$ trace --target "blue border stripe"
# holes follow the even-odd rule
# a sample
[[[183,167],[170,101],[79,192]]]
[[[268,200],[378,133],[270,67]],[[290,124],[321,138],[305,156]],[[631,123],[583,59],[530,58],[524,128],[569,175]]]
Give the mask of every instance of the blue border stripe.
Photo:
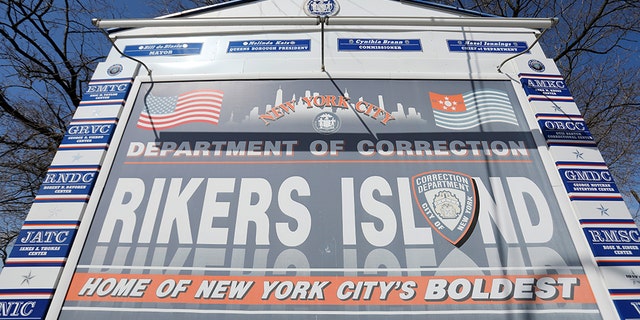
[[[624,224],[635,225],[635,221],[631,219],[581,219],[579,220],[581,224]]]
[[[89,200],[88,196],[84,198],[48,198],[40,199],[36,198],[33,203],[87,203]]]
[[[133,83],[134,78],[130,77],[125,77],[127,78],[105,78],[91,79],[89,83],[90,84],[96,82],[129,82]]]
[[[640,289],[609,289],[610,294],[615,295],[621,295],[619,294],[626,295],[640,295]]]
[[[640,266],[640,257],[638,257],[637,260],[615,260],[597,261],[597,265],[602,267],[603,266]]]
[[[584,162],[566,161],[557,161],[555,166],[582,166],[582,167],[586,166],[590,166],[607,167],[606,163],[600,162]]]
[[[525,77],[542,78],[546,78],[563,79],[563,76],[561,75],[542,74],[531,73],[519,73],[518,76],[521,77]]]
[[[63,267],[66,263],[66,261],[56,262],[47,261],[45,262],[37,262],[36,260],[28,262],[21,261],[17,262],[12,262],[8,260],[5,264],[5,267]]]
[[[32,288],[29,288],[25,289],[0,289],[0,295],[10,294],[13,295],[20,295],[39,294],[53,294],[55,291],[55,289],[48,289]]]
[[[72,226],[76,226],[76,227],[80,225],[80,221],[78,220],[26,220],[23,226],[49,225],[52,226],[63,225],[70,226],[67,228],[72,228]]]
[[[619,194],[615,195],[615,194],[608,197],[596,196],[574,195],[570,195],[569,197],[571,201],[624,201],[623,197]]]
[[[107,150],[109,146],[108,144],[101,144],[97,146],[88,146],[82,147],[83,146],[78,146],[66,147],[69,145],[61,145],[58,150],[70,151],[89,150]]]

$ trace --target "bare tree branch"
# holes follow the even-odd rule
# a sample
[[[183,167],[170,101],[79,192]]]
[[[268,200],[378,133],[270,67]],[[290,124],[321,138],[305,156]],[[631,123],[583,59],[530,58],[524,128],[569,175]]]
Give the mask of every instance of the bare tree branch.
[[[112,5],[104,0],[0,0],[0,54],[0,75],[3,79],[0,85],[0,203],[0,257],[4,261],[9,243],[15,238],[44,177],[73,113],[81,100],[82,91],[88,82],[96,65],[108,51],[108,45],[90,24],[91,10],[98,10]]]

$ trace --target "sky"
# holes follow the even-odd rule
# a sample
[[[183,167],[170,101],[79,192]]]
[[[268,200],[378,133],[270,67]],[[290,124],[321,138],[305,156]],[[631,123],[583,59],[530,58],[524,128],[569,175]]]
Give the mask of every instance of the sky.
[[[136,0],[117,0],[113,3],[119,5],[125,9],[121,18],[152,18],[158,16],[156,9],[150,7],[148,1]]]
[[[149,5],[150,1],[140,0],[116,0],[112,2],[117,6],[123,8],[122,16],[118,18],[152,18],[164,15],[164,13],[157,13],[159,12],[158,8],[153,6]],[[189,1],[181,1],[192,7],[194,5]],[[176,0],[176,2],[180,2],[180,0]]]

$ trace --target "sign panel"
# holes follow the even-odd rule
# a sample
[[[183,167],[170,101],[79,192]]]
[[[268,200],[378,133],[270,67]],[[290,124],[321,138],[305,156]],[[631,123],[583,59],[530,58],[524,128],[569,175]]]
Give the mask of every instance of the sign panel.
[[[24,270],[29,267],[39,266],[40,267],[58,267],[64,265],[80,222],[72,220],[29,220],[25,222],[5,263],[5,267],[10,267]],[[29,276],[21,275],[23,279],[22,285],[31,283]],[[39,280],[52,279],[38,276]]]
[[[69,126],[61,144],[61,149],[68,149],[72,148],[76,149],[89,148],[97,148],[99,147],[106,148],[111,139],[112,135],[117,123],[117,119],[96,119],[98,120],[84,121],[72,121]]]
[[[540,128],[549,145],[558,145],[579,146],[583,145],[590,146],[596,146],[595,141],[583,118],[578,116],[573,116],[549,114],[537,114],[536,117]]]
[[[230,41],[226,52],[231,53],[263,52],[287,52],[306,51],[310,51],[311,44],[311,40],[307,39],[297,39],[293,40],[252,40]]]
[[[75,235],[76,229],[51,229],[47,228],[35,229],[28,229],[24,228],[20,233],[14,246],[15,253],[12,251],[12,258],[66,258],[72,241]]]
[[[596,257],[636,257],[640,256],[640,234],[637,227],[632,226],[625,228],[584,228],[585,234],[592,248],[593,252]]]
[[[523,52],[529,47],[525,41],[501,41],[493,40],[489,41],[485,40],[461,40],[447,40],[447,44],[450,52],[467,52],[490,53],[511,53],[511,54]]]
[[[128,316],[133,307],[139,317],[159,319],[207,319],[214,315],[224,319],[351,319],[355,316],[413,319],[435,316],[446,319],[600,319],[594,296],[562,217],[555,213],[561,211],[510,81],[338,80],[282,80],[171,82],[142,84],[127,123],[59,319],[109,319]],[[486,105],[484,97],[491,97],[496,105]]]
[[[420,39],[390,39],[356,38],[338,38],[338,50],[341,51],[422,51]]]
[[[3,319],[43,319],[49,306],[50,302],[48,299],[2,299],[2,293],[0,290],[0,317]]]
[[[58,166],[51,166],[47,173],[47,174],[41,185],[38,195],[41,196],[75,196],[82,195],[89,196],[93,187],[95,180],[99,171],[99,167],[93,166],[70,166],[66,167]]]
[[[89,85],[82,98],[81,106],[85,105],[106,104],[113,104],[119,102],[124,102],[124,100],[128,95],[131,84],[131,79],[114,79],[112,80],[102,80],[89,82]]]
[[[151,56],[172,56],[195,55],[199,55],[202,49],[203,43],[162,43],[158,44],[129,45],[125,47],[124,52],[126,55],[134,57]]]
[[[620,193],[614,181],[612,175],[605,164],[573,163],[557,163],[558,170],[568,193]]]
[[[562,76],[550,75],[526,74],[520,74],[520,80],[525,92],[529,97],[529,101],[553,101],[572,102],[573,98]]]
[[[621,319],[632,319],[640,317],[640,299],[625,299],[623,300],[614,300],[614,302],[618,311],[619,315]]]

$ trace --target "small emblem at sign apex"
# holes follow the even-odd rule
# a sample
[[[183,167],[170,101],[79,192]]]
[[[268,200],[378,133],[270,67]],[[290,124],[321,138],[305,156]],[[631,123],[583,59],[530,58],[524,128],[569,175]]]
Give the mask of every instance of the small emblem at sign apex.
[[[107,69],[107,74],[110,76],[115,76],[119,74],[123,71],[123,66],[120,64],[114,64]]]
[[[315,17],[322,17],[335,16],[338,12],[340,8],[338,2],[335,0],[306,0],[304,4],[304,10],[307,15]]]
[[[543,63],[541,61],[533,59],[532,59],[528,61],[528,63],[529,67],[534,71],[539,72],[543,72],[545,71],[545,67]]]

